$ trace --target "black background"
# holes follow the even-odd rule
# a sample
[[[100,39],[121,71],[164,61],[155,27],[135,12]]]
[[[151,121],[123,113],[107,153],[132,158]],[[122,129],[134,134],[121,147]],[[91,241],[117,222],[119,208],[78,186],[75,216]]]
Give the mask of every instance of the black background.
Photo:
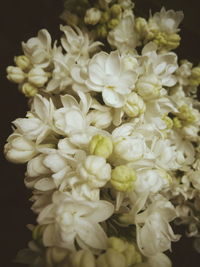
[[[0,0],[0,6],[0,95],[1,139],[1,151],[0,194],[0,220],[1,224],[0,231],[0,266],[4,267],[21,266],[11,263],[14,258],[18,250],[27,246],[27,242],[31,239],[31,234],[26,228],[26,224],[35,222],[35,218],[30,209],[31,204],[28,200],[31,194],[25,187],[23,182],[25,166],[12,164],[6,161],[3,156],[3,146],[7,138],[12,132],[11,125],[11,121],[19,117],[24,117],[28,109],[27,104],[27,99],[17,90],[17,86],[6,80],[6,74],[5,70],[8,65],[13,65],[13,56],[22,54],[21,45],[21,41],[26,41],[30,38],[37,35],[38,30],[45,27],[55,39],[59,36],[59,23],[60,25],[59,15],[62,10],[62,0],[6,0]],[[181,28],[182,41],[180,47],[177,51],[180,59],[186,58],[197,64],[200,62],[200,19],[199,14],[200,8],[200,4],[198,0],[183,1],[179,0],[135,0],[138,11],[147,14],[150,6],[153,12],[160,10],[161,5],[165,5],[168,9],[184,10],[185,18]],[[175,267],[200,267],[200,254],[195,253],[192,246],[192,240],[187,240],[182,237],[182,241],[173,245],[173,253],[170,254]],[[184,229],[177,229],[181,233]]]

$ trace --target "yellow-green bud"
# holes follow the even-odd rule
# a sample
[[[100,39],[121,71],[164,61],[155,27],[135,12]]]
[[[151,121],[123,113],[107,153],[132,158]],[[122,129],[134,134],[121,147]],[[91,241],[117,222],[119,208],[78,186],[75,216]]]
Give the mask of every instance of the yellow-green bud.
[[[78,250],[80,251],[73,252],[69,257],[70,267],[95,267],[95,258],[91,251],[89,250]]]
[[[143,38],[144,38],[146,34],[148,31],[148,26],[147,22],[144,18],[140,17],[139,17],[135,19],[135,28],[138,33],[142,39]]]
[[[112,186],[118,191],[124,192],[129,191],[133,189],[133,183],[136,179],[136,175],[135,171],[131,168],[125,165],[121,165],[112,170],[111,176],[111,180],[110,181]]]
[[[109,29],[111,29],[111,30],[115,28],[119,23],[119,20],[117,19],[111,19],[107,24]]]
[[[115,4],[111,6],[110,10],[111,14],[113,17],[117,17],[122,13],[122,9],[120,5],[119,4]]]
[[[35,96],[38,92],[38,89],[36,87],[29,83],[24,83],[21,89],[22,93],[27,97],[31,97]]]
[[[190,84],[193,86],[199,86],[200,82],[200,67],[195,67],[192,69],[192,73],[190,79]]]
[[[107,244],[108,242],[108,247],[113,249],[119,252],[122,252],[126,250],[127,246],[126,242],[123,240],[119,238],[115,237],[110,237],[109,239],[108,237]]]
[[[124,255],[115,250],[111,248],[108,248],[106,252],[106,253],[103,254],[99,256],[96,262],[98,264],[95,266],[100,267],[127,267],[126,263],[126,259],[125,259]]]
[[[162,118],[163,121],[165,122],[166,126],[167,129],[171,129],[173,126],[173,120],[168,116],[166,115],[168,114],[164,114]]]
[[[110,19],[110,14],[107,10],[105,13],[104,11],[101,15],[100,23],[103,23],[101,24],[108,22]]]
[[[18,56],[14,57],[15,64],[21,69],[23,70],[27,69],[30,65],[31,63],[29,59],[24,55],[20,55],[22,56]]]
[[[41,244],[42,246],[43,242],[42,241],[43,233],[46,227],[45,225],[38,225],[36,226],[35,226],[32,232],[32,236],[33,240],[34,240]]]
[[[192,123],[196,121],[197,119],[195,115],[195,111],[191,109],[190,108],[187,104],[182,105],[179,109],[179,113],[180,111],[179,116],[180,118],[187,121],[187,122]]]
[[[100,25],[97,29],[97,35],[101,38],[106,38],[106,37],[108,33],[106,25]]]
[[[125,251],[124,250],[123,254],[125,257],[127,266],[132,266],[133,264],[137,264],[142,262],[142,257],[141,255],[134,245],[127,242],[127,247]]]
[[[182,122],[181,124],[180,118],[179,120],[176,116],[174,119],[173,117],[173,124],[175,128],[181,128],[182,126]]]
[[[112,139],[110,137],[99,135],[95,135],[91,140],[89,146],[89,150],[91,154],[99,156],[106,158],[107,158],[111,155],[113,150],[113,146]]]
[[[155,39],[153,40],[158,46],[161,49],[171,50],[177,48],[179,46],[180,42],[181,39],[179,35],[175,33],[173,34],[167,34],[163,32],[157,32],[154,37]]]
[[[25,80],[26,76],[26,75],[19,67],[9,66],[7,68],[7,74],[8,74],[7,76],[8,80],[9,80],[16,83],[21,83]]]
[[[68,256],[69,252],[68,250],[60,247],[51,247],[46,250],[46,262],[48,267],[54,267],[55,265],[60,263],[65,260],[66,257]]]

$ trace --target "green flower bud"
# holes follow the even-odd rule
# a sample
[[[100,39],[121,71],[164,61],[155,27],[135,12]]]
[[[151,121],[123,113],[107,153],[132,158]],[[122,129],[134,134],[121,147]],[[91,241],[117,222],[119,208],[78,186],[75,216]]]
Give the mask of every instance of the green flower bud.
[[[68,250],[63,248],[57,247],[51,247],[46,250],[46,262],[48,267],[54,267],[55,265],[60,263],[65,260],[66,257],[68,256],[69,252]]]
[[[111,176],[111,180],[110,181],[112,186],[118,191],[124,192],[129,191],[133,189],[133,183],[136,179],[136,175],[135,171],[131,168],[125,165],[121,165],[112,170]]]
[[[109,29],[111,30],[115,28],[119,23],[119,20],[117,19],[111,19],[107,24]]]
[[[74,252],[70,255],[69,259],[70,265],[68,266],[73,267],[95,267],[95,258],[90,250],[81,250]]]
[[[166,126],[167,129],[171,129],[173,126],[173,120],[168,116],[166,115],[168,114],[164,114],[162,117],[162,120],[165,122]]]
[[[29,59],[24,55],[20,55],[22,56],[18,56],[14,57],[15,64],[22,70],[24,70],[28,68],[29,68],[29,67],[31,63]]]
[[[148,31],[148,25],[147,21],[143,18],[141,17],[139,17],[135,19],[135,28],[137,32],[140,36],[141,38],[145,38]]]
[[[110,14],[107,10],[105,13],[104,11],[101,15],[100,23],[103,23],[101,24],[108,22],[110,19]]]
[[[99,135],[95,135],[91,140],[89,146],[89,150],[91,154],[99,156],[106,158],[107,158],[112,154],[113,148],[113,144],[111,138],[106,136]]]
[[[125,259],[124,255],[115,250],[111,248],[108,248],[106,252],[106,253],[103,254],[99,256],[96,262],[97,263],[97,267],[127,267],[126,263],[126,259]]]
[[[137,250],[136,246],[127,242],[127,247],[125,251],[124,250],[123,254],[125,257],[127,266],[132,266],[133,264],[137,264],[142,262],[142,257],[138,250]]]
[[[120,5],[119,4],[115,4],[111,6],[110,10],[111,14],[113,17],[117,17],[120,16],[121,12],[122,14],[122,9]]]
[[[125,241],[120,238],[114,237],[110,237],[109,239],[108,237],[107,244],[108,242],[108,247],[113,249],[119,252],[122,252],[126,250],[127,245]]]
[[[8,80],[9,80],[16,83],[21,83],[25,80],[26,76],[26,75],[19,67],[9,66],[7,68],[7,74],[8,74],[7,76]]]
[[[175,128],[181,128],[182,127],[182,123],[181,123],[180,119],[179,119],[176,117],[174,117],[173,120],[173,124]]]
[[[29,83],[24,83],[21,89],[21,92],[27,97],[31,97],[35,96],[38,92],[38,89],[36,87]]]
[[[108,33],[106,26],[107,25],[100,25],[97,29],[97,34],[99,37],[100,38],[106,38]]]

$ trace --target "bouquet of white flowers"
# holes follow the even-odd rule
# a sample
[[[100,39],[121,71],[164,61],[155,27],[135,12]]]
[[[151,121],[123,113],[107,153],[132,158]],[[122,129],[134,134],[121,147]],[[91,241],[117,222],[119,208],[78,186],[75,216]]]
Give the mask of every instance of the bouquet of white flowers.
[[[7,71],[9,80],[19,84],[19,90],[29,98],[30,109],[25,118],[19,118],[14,121],[14,129],[5,146],[5,157],[15,163],[27,163],[27,170],[25,174],[25,185],[32,190],[32,209],[37,215],[37,224],[28,226],[32,232],[33,240],[29,242],[29,247],[19,252],[16,261],[28,264],[33,267],[159,267],[171,267],[171,260],[163,253],[171,249],[171,242],[179,241],[180,235],[174,233],[170,222],[187,225],[187,235],[195,237],[195,248],[200,251],[200,141],[198,134],[200,129],[200,105],[197,99],[197,89],[200,83],[200,66],[195,66],[186,59],[178,63],[177,54],[171,51],[178,47],[180,42],[179,25],[183,18],[183,12],[163,9],[146,19],[135,15],[134,4],[131,0],[98,0],[94,1],[82,0],[65,0],[65,9],[61,16],[64,22],[60,29],[62,33],[61,39],[53,43],[50,35],[46,29],[40,30],[37,37],[32,38],[22,44],[24,55],[14,57],[15,66],[8,66]]]

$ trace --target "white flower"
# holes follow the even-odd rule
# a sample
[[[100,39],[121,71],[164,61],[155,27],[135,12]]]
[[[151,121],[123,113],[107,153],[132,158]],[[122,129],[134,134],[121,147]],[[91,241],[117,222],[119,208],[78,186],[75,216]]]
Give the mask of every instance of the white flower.
[[[38,36],[30,39],[27,42],[27,43],[22,42],[22,46],[25,54],[30,60],[32,64],[36,66],[38,65],[41,67],[45,67],[49,66],[51,62],[51,58],[53,51],[53,50],[51,46],[51,37],[47,30],[43,29],[38,32]]]
[[[61,42],[63,47],[67,53],[74,57],[77,60],[84,60],[88,58],[89,58],[90,53],[91,53],[96,50],[96,48],[102,43],[98,42],[94,42],[90,40],[88,35],[86,32],[82,32],[78,27],[74,25],[73,28],[69,26],[62,26],[61,24],[60,30],[64,32],[65,36],[61,38]]]
[[[28,74],[28,81],[34,85],[40,87],[44,86],[44,85],[47,81],[48,80],[48,76],[46,72],[41,68],[39,67],[34,67],[36,68],[32,68],[30,72]]]
[[[145,104],[143,100],[139,95],[134,92],[132,92],[128,97],[127,101],[123,108],[124,112],[130,117],[135,117],[139,116],[139,115],[144,113],[146,108]]]
[[[23,163],[27,162],[33,158],[38,152],[36,148],[36,147],[35,143],[30,140],[26,139],[25,137],[18,133],[15,133],[15,132],[11,135],[10,135],[5,146],[4,151],[6,158],[10,161],[14,163]]]
[[[156,199],[152,203],[144,212],[140,213],[136,216],[137,238],[137,243],[141,251],[145,256],[150,257],[156,255],[157,253],[161,253],[171,248],[171,241],[179,241],[180,236],[174,234],[171,227],[168,222],[172,221],[176,216],[175,209],[171,203],[162,197],[160,199],[159,194]]]
[[[35,157],[28,162],[27,167],[27,173],[28,177],[37,177],[43,175],[47,175],[51,173],[49,169],[44,165],[44,161],[45,155],[41,154],[36,157]]]
[[[93,188],[97,187],[102,187],[110,180],[111,176],[111,166],[107,163],[106,162],[105,158],[99,156],[91,155],[84,160],[84,162],[79,164],[77,168],[77,172],[83,180],[85,180],[88,184],[90,186]]]
[[[179,31],[178,27],[184,16],[182,11],[175,12],[174,10],[170,10],[166,11],[164,7],[163,7],[160,12],[156,12],[153,16],[151,16],[149,20],[149,24],[150,28],[154,30],[158,30],[167,34],[175,33]]]
[[[107,38],[110,45],[116,48],[121,52],[130,52],[134,50],[134,49],[138,44],[138,38],[137,34],[134,30],[134,16],[132,12],[127,12],[124,12],[123,16],[118,25],[111,31],[109,33]]]
[[[153,42],[149,42],[151,43],[146,44],[143,49],[142,52],[141,62],[144,69],[144,75],[150,75],[154,74],[157,78],[158,79],[160,79],[162,85],[164,86],[171,87],[175,85],[177,81],[176,77],[172,74],[177,70],[178,66],[177,61],[177,56],[175,53],[171,52],[157,54],[156,49],[157,51],[157,46]]]
[[[113,141],[114,148],[113,151],[116,158],[121,159],[127,161],[136,161],[142,158],[146,150],[146,146],[145,141],[142,135],[138,134],[134,134],[136,135],[127,136],[123,136],[115,138],[114,136]]]
[[[69,198],[63,193],[55,192],[53,196],[53,203],[49,205],[43,209],[38,218],[39,224],[48,224],[44,231],[43,237],[43,241],[45,246],[58,246],[68,248],[72,250],[76,249],[75,248],[74,244],[75,238],[79,245],[84,244],[90,247],[97,249],[106,249],[106,235],[105,233],[98,223],[106,220],[113,214],[114,208],[112,204],[108,202],[100,200],[101,201],[80,201]]]
[[[86,83],[86,84],[90,90],[98,92],[102,92],[102,96],[104,101],[106,105],[117,108],[124,106],[126,96],[131,92],[135,85],[135,82],[137,78],[137,74],[133,71],[124,69],[121,59],[117,50],[108,54],[104,52],[101,52],[95,55],[91,60],[88,67],[88,72],[89,78]]]
[[[13,123],[17,128],[19,132],[20,133],[28,139],[31,140],[36,140],[37,143],[39,143],[42,141],[52,132],[49,126],[43,123],[39,118],[35,117],[30,113],[28,113],[27,116],[29,118],[20,118],[16,119]]]
[[[136,192],[141,193],[146,191],[154,193],[156,193],[168,185],[171,179],[170,177],[165,170],[161,169],[147,169],[149,168],[145,169],[137,170],[137,179],[134,186]]]

